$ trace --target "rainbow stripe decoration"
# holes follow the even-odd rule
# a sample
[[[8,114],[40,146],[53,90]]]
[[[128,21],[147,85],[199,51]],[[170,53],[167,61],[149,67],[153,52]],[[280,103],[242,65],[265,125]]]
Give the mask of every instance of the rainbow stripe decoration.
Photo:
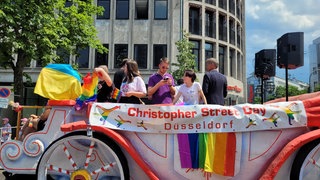
[[[77,110],[78,110],[82,109],[83,105],[89,102],[95,101],[97,97],[97,91],[98,79],[99,81],[97,74],[95,73],[94,72],[92,76],[90,75],[92,74],[88,73],[87,74],[83,79],[82,92],[83,92],[79,98],[77,98],[76,102],[76,106],[75,106]]]
[[[37,80],[34,92],[35,93],[43,97],[47,98],[51,100],[74,100],[80,96],[82,92],[81,85],[81,78],[79,73],[75,70],[68,64],[49,64],[42,69]]]
[[[113,90],[112,94],[111,95],[112,99],[114,99],[118,101],[119,100],[121,96],[121,92],[118,88],[114,87]]]
[[[177,134],[180,157],[181,168],[185,168],[202,169],[206,172],[218,174],[220,175],[233,177],[235,174],[236,143],[236,138],[235,133],[195,133],[191,134]]]

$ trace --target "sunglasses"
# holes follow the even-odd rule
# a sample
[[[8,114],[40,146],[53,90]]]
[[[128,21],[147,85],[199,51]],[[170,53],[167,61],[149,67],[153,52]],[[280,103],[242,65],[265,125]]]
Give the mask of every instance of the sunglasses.
[[[163,66],[160,68],[165,69],[170,69],[167,67]]]

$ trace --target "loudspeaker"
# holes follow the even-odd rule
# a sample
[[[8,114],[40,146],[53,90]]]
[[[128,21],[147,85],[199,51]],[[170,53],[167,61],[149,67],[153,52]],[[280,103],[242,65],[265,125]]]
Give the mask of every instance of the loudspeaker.
[[[275,76],[275,68],[276,54],[276,50],[274,49],[264,49],[255,54],[255,76],[264,78]]]
[[[277,40],[277,66],[280,68],[286,68],[286,65],[288,69],[294,69],[296,68],[304,65],[304,36],[303,32],[295,32],[293,33],[287,33],[282,36],[278,39]]]

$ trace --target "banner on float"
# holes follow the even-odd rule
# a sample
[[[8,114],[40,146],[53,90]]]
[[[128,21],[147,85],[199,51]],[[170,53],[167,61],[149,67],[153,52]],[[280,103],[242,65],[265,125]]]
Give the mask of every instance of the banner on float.
[[[198,133],[221,132],[238,132],[266,130],[302,127],[307,125],[307,119],[304,107],[302,101],[295,101],[293,102],[281,102],[268,105],[250,104],[243,104],[232,106],[208,105],[167,106],[132,104],[110,103],[94,103],[91,108],[89,121],[91,125],[95,125],[104,126],[111,129],[151,133]]]

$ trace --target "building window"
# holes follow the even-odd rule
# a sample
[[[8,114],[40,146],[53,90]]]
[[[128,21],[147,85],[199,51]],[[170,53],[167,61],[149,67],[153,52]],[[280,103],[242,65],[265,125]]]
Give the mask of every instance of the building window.
[[[204,1],[208,4],[216,5],[216,0],[206,0]]]
[[[242,62],[240,53],[237,53],[237,79],[240,81],[242,81],[242,75],[241,77],[242,67]]]
[[[215,38],[215,22],[214,17],[215,19],[214,12],[210,11],[206,11],[205,14],[206,21],[205,22],[205,35],[209,37]]]
[[[116,19],[129,19],[129,0],[116,0]]]
[[[224,70],[225,56],[225,49],[227,49],[223,46],[219,46],[219,72],[223,74],[225,73]]]
[[[168,11],[168,1],[166,0],[155,0],[154,5],[154,19],[159,20],[163,19],[167,19],[168,15],[167,17]]]
[[[149,6],[148,0],[136,0],[135,3],[135,19],[148,19],[148,4]]]
[[[113,68],[120,68],[120,65],[123,59],[128,58],[128,44],[115,44],[114,49],[114,57],[115,57],[114,61],[115,67]]]
[[[223,15],[220,14],[219,17],[219,40],[227,41],[227,17]]]
[[[167,57],[167,45],[163,44],[156,44],[158,45],[154,45],[153,48],[153,69],[157,69],[160,62],[160,59],[163,57]]]
[[[65,7],[71,7],[73,3],[72,1],[68,0],[65,2]]]
[[[235,0],[229,0],[229,12],[232,12],[230,13],[235,14]]]
[[[239,24],[237,27],[237,47],[240,48],[241,42],[241,28]]]
[[[77,63],[79,68],[88,68],[89,66],[89,47],[84,48],[78,49],[77,50],[76,63]]]
[[[104,10],[102,15],[98,15],[97,18],[98,19],[110,19],[110,0],[97,0],[97,6],[101,6],[105,9]]]
[[[225,0],[219,0],[219,7],[223,9],[227,10],[227,1]]]
[[[62,48],[58,48],[56,52],[56,53],[58,57],[57,61],[56,62],[64,64],[69,64],[70,60],[70,53],[66,50]]]
[[[101,65],[108,65],[108,53],[99,53],[96,49],[95,54],[95,67],[97,67]],[[108,44],[103,44],[104,47],[108,49]]]
[[[234,45],[235,45],[235,24],[233,20],[229,20],[229,42]]]
[[[142,69],[146,69],[147,67],[147,61],[148,49],[146,44],[135,44],[134,47],[134,58],[138,64],[139,68]]]
[[[229,72],[230,76],[236,78],[236,67],[235,69],[236,65],[235,56],[235,51],[234,49],[230,49],[229,52],[229,64],[228,62],[229,66]]]
[[[24,89],[23,104],[26,105],[34,105],[36,104],[40,106],[44,106],[48,104],[47,103],[48,99],[43,97],[39,95],[34,93],[34,87],[25,87]],[[31,109],[34,110],[38,111],[37,107],[36,109],[30,108],[32,109],[26,108],[26,111],[24,108],[23,112],[25,113],[25,111],[29,112],[30,114]],[[41,114],[41,112],[32,112],[35,114]]]
[[[207,43],[206,41],[205,46],[205,59],[215,57],[214,49],[214,45],[211,43]]]
[[[193,48],[192,49],[192,54],[196,55],[195,56],[195,70],[196,68],[199,72],[200,69],[200,65],[199,67],[200,63],[200,42],[198,41],[190,40],[190,42],[194,44]]]
[[[200,10],[199,8],[191,7],[190,6],[189,13],[189,32],[193,34],[200,35],[201,30],[200,27]]]
[[[237,18],[241,21],[242,21],[241,16],[241,4],[240,0],[237,0],[236,2],[236,6],[237,12],[236,10]]]
[[[40,59],[36,61],[36,67],[44,67],[44,60],[42,59]],[[30,64],[29,65],[30,67]]]

